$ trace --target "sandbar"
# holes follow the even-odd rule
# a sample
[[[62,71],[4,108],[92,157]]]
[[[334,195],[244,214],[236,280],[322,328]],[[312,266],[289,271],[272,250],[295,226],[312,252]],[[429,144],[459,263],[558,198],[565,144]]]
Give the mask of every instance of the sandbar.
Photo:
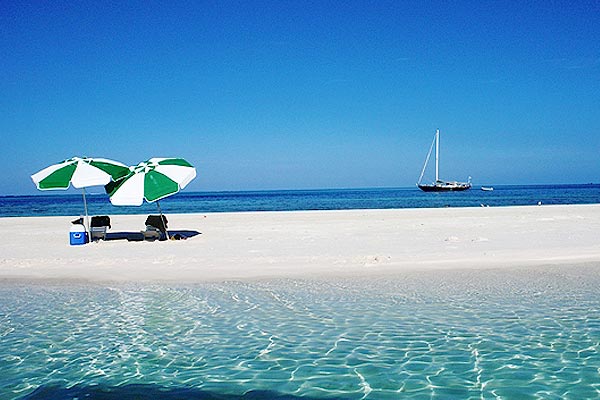
[[[406,271],[463,269],[522,268],[558,265],[600,264],[600,205],[558,205],[462,208],[315,211],[214,213],[198,214],[168,214],[169,230],[194,231],[199,234],[186,240],[144,241],[110,240],[76,246],[69,245],[69,231],[73,217],[28,217],[0,218],[0,280],[79,280],[101,282],[201,282],[281,278],[307,278],[397,275]],[[111,232],[138,232],[144,228],[145,215],[111,215]]]

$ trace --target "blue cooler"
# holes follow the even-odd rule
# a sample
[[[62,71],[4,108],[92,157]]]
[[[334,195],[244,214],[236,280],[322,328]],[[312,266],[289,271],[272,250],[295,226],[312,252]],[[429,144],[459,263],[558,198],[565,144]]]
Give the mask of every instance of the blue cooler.
[[[84,225],[79,224],[75,224],[71,227],[70,232],[70,245],[82,245],[86,243],[87,243],[87,233],[85,228]]]

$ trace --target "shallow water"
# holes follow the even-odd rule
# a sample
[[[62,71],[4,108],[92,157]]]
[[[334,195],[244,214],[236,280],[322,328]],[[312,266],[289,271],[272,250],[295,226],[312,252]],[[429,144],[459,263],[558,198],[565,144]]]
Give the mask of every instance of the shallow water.
[[[550,268],[529,270],[420,272],[395,276],[331,280],[284,280],[212,283],[189,285],[97,285],[87,284],[4,282],[0,284],[0,399],[46,399],[85,398],[108,399],[160,398],[173,399],[253,399],[266,398],[405,399],[475,399],[516,398],[570,399],[600,398],[600,266]]]

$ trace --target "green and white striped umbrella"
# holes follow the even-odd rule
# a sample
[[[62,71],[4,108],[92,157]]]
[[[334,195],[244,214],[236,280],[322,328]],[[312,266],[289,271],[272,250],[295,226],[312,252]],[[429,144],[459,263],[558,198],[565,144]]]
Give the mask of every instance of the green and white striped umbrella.
[[[129,167],[122,163],[107,159],[99,158],[74,157],[52,165],[32,175],[31,178],[39,190],[67,190],[71,184],[76,188],[82,189],[86,221],[89,231],[89,225],[87,205],[85,194],[85,187],[101,185],[105,185],[111,181],[122,177],[129,173]]]
[[[190,163],[183,159],[179,158],[154,158],[129,168],[129,174],[118,180],[113,182],[109,182],[105,187],[107,193],[109,194],[111,203],[118,206],[138,206],[142,205],[144,199],[149,202],[154,202],[176,193],[187,186],[187,185],[196,175],[196,170]]]
[[[39,190],[55,190],[59,189],[66,190],[71,184],[76,188],[82,188],[99,185],[105,185],[112,180],[120,178],[129,173],[129,168],[124,164],[114,161],[102,158],[73,157],[54,165],[47,167],[31,176],[33,181]]]

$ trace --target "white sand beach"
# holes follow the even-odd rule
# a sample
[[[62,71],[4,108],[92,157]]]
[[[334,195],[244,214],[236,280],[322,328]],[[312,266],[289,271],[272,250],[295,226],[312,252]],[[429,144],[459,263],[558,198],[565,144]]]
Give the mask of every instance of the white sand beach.
[[[462,269],[505,268],[592,263],[600,263],[600,205],[514,207],[278,212],[259,212],[168,215],[170,230],[193,230],[201,233],[186,240],[154,242],[103,241],[77,246],[69,245],[69,230],[73,217],[25,217],[0,219],[0,279],[46,279],[103,281],[162,281],[193,282],[288,277],[352,276],[370,274],[391,274],[424,269]],[[145,215],[113,215],[111,232],[138,231],[143,227]]]

